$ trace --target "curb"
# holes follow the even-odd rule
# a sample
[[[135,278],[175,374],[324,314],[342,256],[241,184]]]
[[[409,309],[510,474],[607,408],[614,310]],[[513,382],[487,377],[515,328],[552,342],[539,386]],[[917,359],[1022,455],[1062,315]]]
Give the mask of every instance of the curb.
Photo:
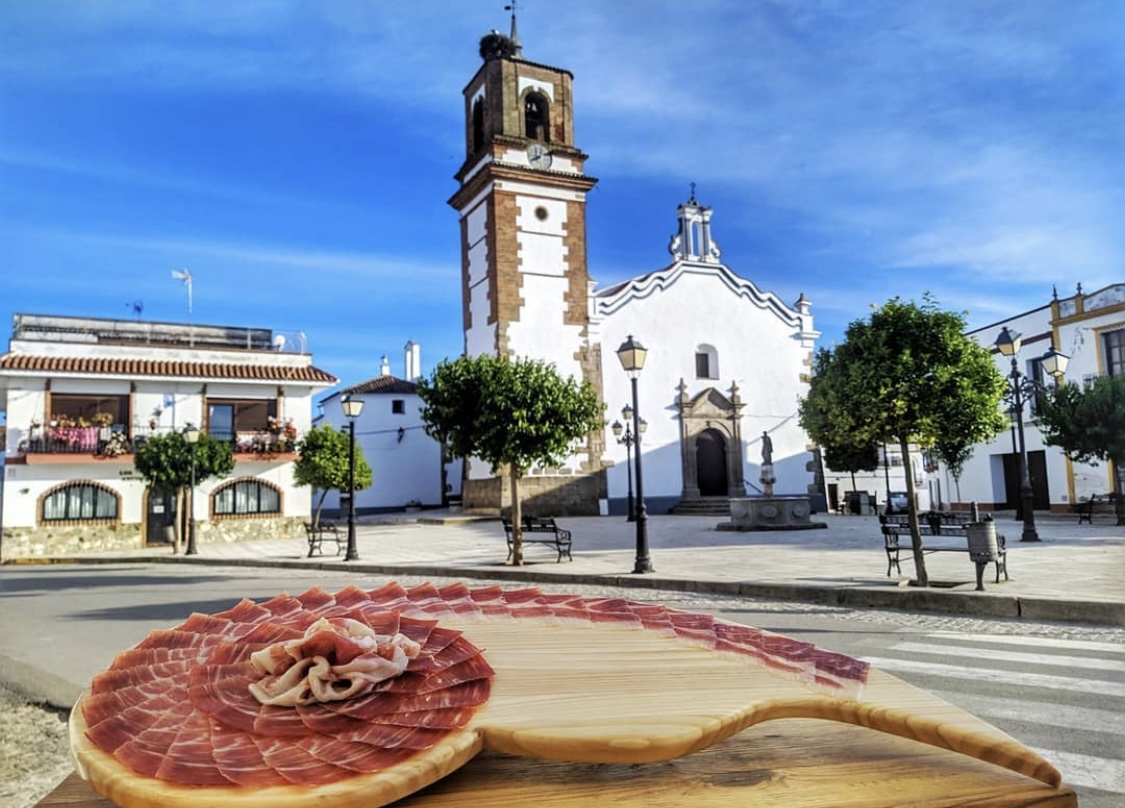
[[[314,561],[307,559],[280,560],[260,558],[218,558],[173,556],[69,557],[22,559],[5,564],[29,565],[151,563],[270,568],[298,568],[331,571],[356,571],[368,574],[398,576],[487,579],[533,583],[576,584],[662,591],[689,592],[862,609],[886,609],[965,616],[1076,623],[1125,628],[1125,603],[1110,601],[1070,600],[1031,596],[1017,596],[985,592],[957,592],[944,589],[906,587],[880,588],[867,586],[839,587],[779,582],[713,581],[633,575],[599,575],[538,572],[528,568],[504,566],[452,568],[433,565],[388,565],[347,562],[329,559]]]

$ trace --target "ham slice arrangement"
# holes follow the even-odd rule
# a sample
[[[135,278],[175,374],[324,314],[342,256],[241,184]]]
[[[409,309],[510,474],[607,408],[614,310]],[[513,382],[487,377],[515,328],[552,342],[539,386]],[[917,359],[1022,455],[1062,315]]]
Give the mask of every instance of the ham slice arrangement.
[[[283,595],[261,602],[243,601],[216,615],[195,614],[173,629],[154,632],[97,676],[72,713],[72,745],[79,771],[100,793],[121,805],[335,806],[377,806],[400,798],[458,768],[483,748],[541,758],[616,763],[660,761],[698,750],[764,719],[808,714],[874,726],[830,705],[856,704],[869,678],[866,663],[770,632],[697,614],[621,599],[544,593],[536,589],[422,585],[407,589],[392,582],[370,592],[353,586],[332,594],[318,588],[293,597]]]

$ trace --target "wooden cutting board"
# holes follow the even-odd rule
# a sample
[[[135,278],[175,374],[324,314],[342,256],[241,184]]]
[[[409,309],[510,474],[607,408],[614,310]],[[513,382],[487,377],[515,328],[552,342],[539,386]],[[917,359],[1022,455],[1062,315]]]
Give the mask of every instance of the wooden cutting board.
[[[703,749],[757,723],[777,718],[818,718],[863,726],[967,754],[1057,786],[1061,777],[1051,764],[995,727],[888,674],[872,669],[860,700],[840,699],[819,693],[802,682],[754,664],[739,655],[712,651],[650,631],[599,625],[547,626],[519,620],[486,624],[468,623],[460,626],[496,669],[492,697],[470,725],[482,735],[485,748],[512,754],[545,759],[598,763],[644,763],[672,759]]]
[[[859,701],[827,696],[797,679],[768,669],[739,654],[715,651],[657,631],[597,623],[561,623],[534,618],[476,617],[461,622],[451,615],[440,619],[442,626],[461,629],[495,670],[490,698],[465,728],[431,749],[389,769],[318,790],[314,800],[304,788],[260,789],[251,793],[234,788],[166,789],[150,780],[140,789],[113,759],[82,743],[81,709],[71,712],[79,769],[98,791],[126,808],[155,805],[296,808],[313,805],[341,808],[374,808],[414,792],[458,769],[482,749],[547,760],[636,765],[674,759],[709,747],[754,724],[778,718],[815,718],[860,725],[972,756],[1057,787],[1061,777],[1050,763],[991,725],[888,674],[872,669]]]

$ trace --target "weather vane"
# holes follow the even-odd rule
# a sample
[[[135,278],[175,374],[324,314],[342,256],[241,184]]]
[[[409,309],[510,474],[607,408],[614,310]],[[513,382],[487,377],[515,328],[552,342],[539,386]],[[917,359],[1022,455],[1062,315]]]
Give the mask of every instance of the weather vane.
[[[518,36],[517,29],[517,0],[511,0],[510,4],[504,6],[505,10],[511,11],[510,39],[513,45],[514,51],[514,55],[519,56],[521,51],[521,47]]]
[[[171,269],[171,278],[183,281],[187,292],[187,297],[188,313],[190,318],[192,311],[192,285],[193,281],[192,276],[189,270],[186,268],[182,270]]]

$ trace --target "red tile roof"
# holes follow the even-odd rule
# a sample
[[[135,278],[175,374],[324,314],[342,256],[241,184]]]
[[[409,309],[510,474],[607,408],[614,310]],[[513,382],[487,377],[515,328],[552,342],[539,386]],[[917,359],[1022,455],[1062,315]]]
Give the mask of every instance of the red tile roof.
[[[50,357],[10,353],[0,356],[0,371],[21,371],[42,373],[180,377],[191,378],[306,382],[331,385],[339,380],[330,374],[313,366],[296,367],[256,364],[235,364],[118,358],[74,357]]]
[[[416,394],[418,384],[407,381],[386,374],[352,386],[340,391],[341,395],[350,393],[357,394]]]

